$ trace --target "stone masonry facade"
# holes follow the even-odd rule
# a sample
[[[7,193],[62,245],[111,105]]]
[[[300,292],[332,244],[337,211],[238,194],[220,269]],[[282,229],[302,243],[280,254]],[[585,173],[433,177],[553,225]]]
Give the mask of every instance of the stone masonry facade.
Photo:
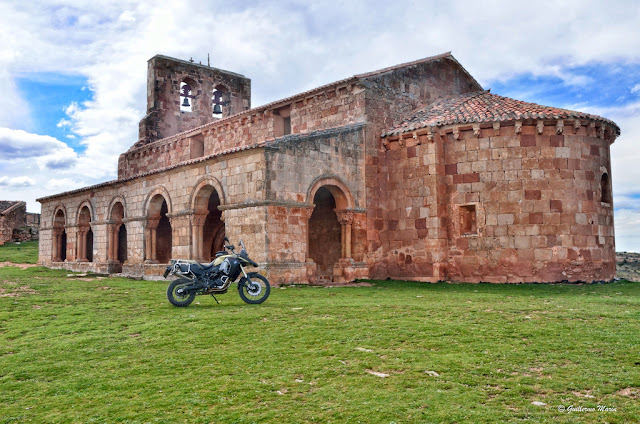
[[[616,124],[598,116],[522,102],[486,92],[449,52],[445,54],[355,76],[253,109],[250,104],[251,80],[235,73],[162,56],[151,58],[148,65],[148,114],[141,120],[139,140],[119,158],[117,180],[41,198],[40,263],[51,267],[158,278],[169,260],[181,258],[210,261],[226,235],[234,242],[241,237],[272,283],[340,283],[364,278],[433,281],[445,280],[501,283],[611,280],[615,274],[615,254],[611,189],[610,146],[620,132]]]

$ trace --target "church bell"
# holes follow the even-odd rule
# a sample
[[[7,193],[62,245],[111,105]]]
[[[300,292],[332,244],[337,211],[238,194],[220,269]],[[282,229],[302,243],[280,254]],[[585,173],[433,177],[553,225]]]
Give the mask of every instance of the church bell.
[[[213,109],[213,113],[216,114],[221,114],[222,112],[222,108],[220,104],[219,103],[215,103]]]
[[[184,107],[190,107],[190,105],[189,101],[187,97],[184,97],[184,100],[181,106]]]

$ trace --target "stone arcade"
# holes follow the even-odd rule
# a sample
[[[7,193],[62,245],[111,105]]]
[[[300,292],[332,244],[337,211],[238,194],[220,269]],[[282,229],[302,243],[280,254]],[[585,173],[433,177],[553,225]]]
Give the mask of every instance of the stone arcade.
[[[357,278],[507,282],[538,282],[610,280],[616,273],[611,185],[610,146],[620,132],[616,124],[602,117],[514,100],[486,92],[449,52],[444,54],[356,76],[252,109],[250,80],[240,74],[157,55],[148,62],[147,114],[140,123],[140,139],[119,158],[117,180],[42,198],[40,261],[41,265],[157,278],[170,258],[190,258],[209,262],[227,234],[234,242],[241,237],[273,283],[347,282]]]

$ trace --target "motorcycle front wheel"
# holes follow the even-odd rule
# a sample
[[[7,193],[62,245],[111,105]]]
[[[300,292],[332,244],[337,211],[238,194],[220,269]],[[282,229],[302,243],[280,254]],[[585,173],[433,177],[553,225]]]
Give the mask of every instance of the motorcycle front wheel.
[[[192,282],[185,279],[175,279],[169,286],[167,290],[167,297],[170,303],[175,306],[180,307],[185,307],[192,303],[195,297],[195,293],[188,294],[183,292],[184,288]]]
[[[259,304],[265,301],[269,297],[270,291],[270,284],[267,278],[256,272],[246,274],[248,278],[243,278],[238,287],[240,297],[245,302],[249,304]]]

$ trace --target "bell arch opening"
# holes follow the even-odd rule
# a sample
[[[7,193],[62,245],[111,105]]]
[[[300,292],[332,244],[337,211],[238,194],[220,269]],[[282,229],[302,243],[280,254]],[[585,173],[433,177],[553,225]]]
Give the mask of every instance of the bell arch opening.
[[[185,78],[180,84],[179,93],[179,108],[181,112],[193,112],[194,110],[195,92],[196,82],[189,78]]]
[[[230,106],[230,94],[228,88],[221,84],[218,84],[213,88],[212,93],[212,118],[220,119],[231,114]]]
[[[308,229],[308,235],[309,257],[316,263],[316,276],[318,281],[325,281],[329,282],[333,280],[333,270],[335,265],[341,257],[342,250],[341,235],[341,226],[335,211],[337,202],[332,192],[326,185],[318,189],[313,197],[314,208],[309,220]]]

